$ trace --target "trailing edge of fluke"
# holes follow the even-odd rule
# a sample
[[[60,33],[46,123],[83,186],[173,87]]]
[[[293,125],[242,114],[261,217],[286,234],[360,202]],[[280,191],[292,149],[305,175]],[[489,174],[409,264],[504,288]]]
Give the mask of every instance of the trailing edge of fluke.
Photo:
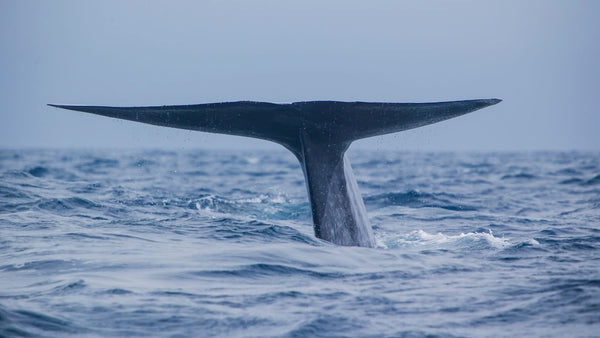
[[[427,103],[392,103],[313,101],[284,104],[246,101],[189,105],[141,107],[120,107],[65,105],[48,104],[49,106],[161,126],[258,138],[279,143],[293,153],[299,161],[305,176],[316,237],[340,245],[374,247],[375,241],[362,198],[345,152],[354,140],[416,128],[462,115],[499,103],[501,99],[480,99],[459,101]]]

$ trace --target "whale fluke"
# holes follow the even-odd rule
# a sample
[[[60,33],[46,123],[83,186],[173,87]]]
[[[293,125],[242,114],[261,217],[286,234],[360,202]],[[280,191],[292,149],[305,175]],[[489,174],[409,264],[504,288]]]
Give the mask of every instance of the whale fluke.
[[[374,247],[375,241],[362,198],[345,152],[353,141],[368,137],[407,130],[453,118],[498,103],[500,99],[480,99],[459,101],[427,103],[384,103],[362,102],[312,101],[283,104],[246,101],[189,105],[141,107],[119,107],[64,105],[48,104],[50,106],[167,127],[251,137],[272,141],[282,145],[293,153],[299,161],[305,176],[314,224],[315,236],[339,245]]]

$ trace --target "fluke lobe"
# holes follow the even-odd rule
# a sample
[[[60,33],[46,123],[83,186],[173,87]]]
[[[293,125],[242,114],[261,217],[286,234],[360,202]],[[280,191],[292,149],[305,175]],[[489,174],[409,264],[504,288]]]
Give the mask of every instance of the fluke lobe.
[[[374,247],[375,241],[362,198],[345,152],[354,140],[411,129],[459,116],[501,102],[499,98],[447,102],[425,103],[392,103],[313,101],[284,104],[245,101],[191,105],[140,107],[122,107],[59,105],[50,104],[50,106],[139,122],[168,127],[251,137],[272,141],[282,145],[293,153],[299,161],[304,173],[313,216],[315,236],[338,245]]]

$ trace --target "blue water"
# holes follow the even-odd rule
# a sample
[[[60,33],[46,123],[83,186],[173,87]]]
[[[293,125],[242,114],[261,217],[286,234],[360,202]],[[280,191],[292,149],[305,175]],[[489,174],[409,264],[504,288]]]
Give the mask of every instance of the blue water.
[[[600,153],[570,152],[500,153],[418,153],[377,151],[349,153],[378,242],[378,248],[339,247],[314,238],[302,171],[294,158],[283,150],[274,152],[17,150],[1,150],[0,155],[0,336],[199,336],[288,336],[292,337],[321,336],[417,337],[422,336],[600,336]]]

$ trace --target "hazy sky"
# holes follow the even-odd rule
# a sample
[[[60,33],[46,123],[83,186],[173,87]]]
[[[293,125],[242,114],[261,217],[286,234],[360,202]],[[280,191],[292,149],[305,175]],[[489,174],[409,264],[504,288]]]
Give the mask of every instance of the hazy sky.
[[[46,103],[57,103],[126,106],[203,103],[244,100],[283,102],[314,100],[420,102],[499,97],[503,103],[459,118],[415,130],[358,142],[357,146],[401,150],[477,150],[600,149],[600,19],[600,1],[506,1],[188,1],[0,1],[0,147],[88,147],[263,148],[271,146],[265,141],[163,128],[46,107]]]

